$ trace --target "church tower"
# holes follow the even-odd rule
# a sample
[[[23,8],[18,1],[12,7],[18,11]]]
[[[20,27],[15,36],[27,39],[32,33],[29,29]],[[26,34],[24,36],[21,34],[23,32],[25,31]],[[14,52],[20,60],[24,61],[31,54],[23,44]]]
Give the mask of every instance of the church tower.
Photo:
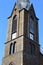
[[[4,57],[3,58],[2,65],[39,65],[39,55],[40,47],[39,42],[38,29],[38,18],[37,18],[33,7],[33,3],[32,5],[29,0],[17,0],[17,2],[14,6],[13,10],[11,14],[8,18],[8,29],[7,36],[7,40],[5,44]]]

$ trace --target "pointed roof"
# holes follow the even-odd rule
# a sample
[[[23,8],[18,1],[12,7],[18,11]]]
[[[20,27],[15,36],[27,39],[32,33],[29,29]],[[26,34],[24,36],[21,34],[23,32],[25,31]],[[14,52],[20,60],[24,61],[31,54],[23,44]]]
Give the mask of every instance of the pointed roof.
[[[15,3],[12,11],[10,17],[9,15],[8,20],[12,15],[15,9],[16,9],[15,6],[16,8],[16,3]]]
[[[34,9],[33,4],[31,4],[28,11],[31,9],[34,13],[35,18],[38,20],[39,20],[37,16],[36,18],[36,14]],[[15,3],[11,14],[8,18],[9,19],[12,15],[15,9],[16,11],[17,7],[17,3]],[[24,8],[23,8],[23,9],[27,10]],[[22,10],[21,8],[20,12]]]
[[[33,5],[32,3],[30,7],[31,11],[33,11],[34,15],[37,20],[39,20],[39,19],[36,15]]]

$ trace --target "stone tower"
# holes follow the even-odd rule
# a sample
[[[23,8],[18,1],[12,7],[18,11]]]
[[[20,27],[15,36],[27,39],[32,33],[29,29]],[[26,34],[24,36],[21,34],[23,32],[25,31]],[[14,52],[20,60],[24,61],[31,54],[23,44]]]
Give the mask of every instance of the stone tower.
[[[40,48],[38,34],[38,19],[35,14],[35,12],[33,6],[30,2],[29,0],[18,0],[17,3],[16,5],[15,3],[13,10],[11,14],[8,18],[8,29],[7,36],[7,40],[5,44],[4,57],[3,58],[2,65],[39,65],[40,63],[38,62],[40,62],[39,58]]]

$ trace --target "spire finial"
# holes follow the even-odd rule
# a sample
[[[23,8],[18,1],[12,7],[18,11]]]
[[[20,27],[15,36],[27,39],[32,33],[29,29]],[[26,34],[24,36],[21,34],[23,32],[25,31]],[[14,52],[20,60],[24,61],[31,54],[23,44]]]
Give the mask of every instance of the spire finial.
[[[30,0],[17,0],[18,2],[17,3],[18,5],[17,6],[19,10],[23,9],[24,8],[27,10],[29,10],[30,4]]]

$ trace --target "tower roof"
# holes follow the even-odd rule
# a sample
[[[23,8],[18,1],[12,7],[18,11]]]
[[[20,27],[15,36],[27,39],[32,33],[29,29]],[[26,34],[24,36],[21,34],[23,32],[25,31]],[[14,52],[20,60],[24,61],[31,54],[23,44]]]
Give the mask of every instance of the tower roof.
[[[39,20],[36,16],[34,9],[32,2],[31,4],[29,0],[17,0],[17,3],[15,3],[12,11],[10,17],[9,15],[8,20],[12,15],[14,11],[14,10],[18,9],[20,12],[23,8],[24,9],[28,11],[29,11],[31,7],[34,13],[35,18],[38,20]]]
[[[29,10],[29,9],[31,5],[29,0],[17,0],[17,4],[18,10],[20,10],[24,8],[27,10]]]

